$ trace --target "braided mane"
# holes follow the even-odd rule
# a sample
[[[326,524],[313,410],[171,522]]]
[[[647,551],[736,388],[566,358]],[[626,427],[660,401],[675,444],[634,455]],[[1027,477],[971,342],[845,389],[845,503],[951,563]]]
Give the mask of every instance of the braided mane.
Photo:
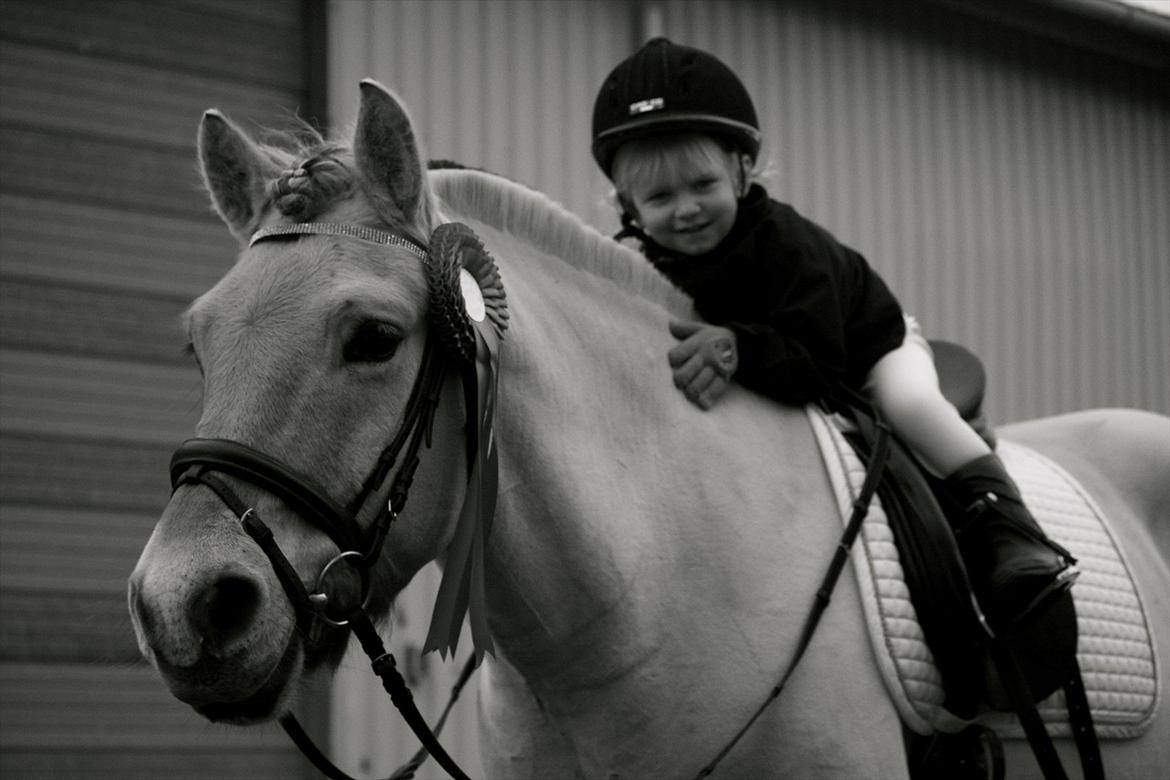
[[[290,130],[266,130],[264,143],[258,144],[260,152],[269,159],[272,169],[279,171],[265,186],[265,192],[271,204],[284,216],[298,222],[311,221],[361,188],[351,144],[327,140],[314,128],[305,122]],[[401,230],[417,242],[424,244],[435,227],[442,222],[436,199],[432,195],[421,199],[418,208],[405,225],[372,225],[376,227],[391,227]]]
[[[349,193],[357,183],[349,166],[342,160],[343,148],[338,146],[325,145],[285,170],[267,184],[267,194],[281,213],[298,221],[308,221],[321,212],[328,203]]]

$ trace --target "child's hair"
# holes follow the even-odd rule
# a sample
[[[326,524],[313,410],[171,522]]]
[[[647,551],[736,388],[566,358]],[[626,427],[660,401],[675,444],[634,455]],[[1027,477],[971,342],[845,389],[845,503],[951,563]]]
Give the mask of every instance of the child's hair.
[[[614,157],[612,175],[618,207],[632,216],[636,215],[630,194],[634,186],[639,182],[656,179],[665,174],[669,176],[707,164],[726,166],[734,181],[738,182],[741,195],[745,193],[750,183],[758,180],[761,171],[755,167],[756,162],[749,157],[751,168],[739,165],[744,153],[731,143],[715,136],[692,132],[633,139],[622,144]]]

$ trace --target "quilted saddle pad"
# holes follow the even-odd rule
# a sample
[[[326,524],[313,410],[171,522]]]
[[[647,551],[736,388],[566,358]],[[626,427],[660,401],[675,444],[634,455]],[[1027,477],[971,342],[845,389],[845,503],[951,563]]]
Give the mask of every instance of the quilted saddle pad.
[[[1029,507],[1045,531],[1078,558],[1082,573],[1073,589],[1078,618],[1078,658],[1097,731],[1100,738],[1130,738],[1145,732],[1153,717],[1158,689],[1157,671],[1147,615],[1124,558],[1097,504],[1064,469],[1032,449],[1003,441],[996,450],[1016,480]],[[918,734],[959,730],[970,724],[944,709],[941,679],[916,617],[902,573],[898,552],[879,499],[875,497],[850,557],[860,587],[871,643],[887,687],[906,725]],[[843,524],[848,521],[852,503],[864,477],[864,466],[836,427],[844,423],[812,406],[807,409],[835,494]],[[1070,735],[1063,693],[1058,691],[1037,706],[1052,736]],[[1013,714],[988,711],[976,719],[1005,737],[1023,738],[1023,731]]]

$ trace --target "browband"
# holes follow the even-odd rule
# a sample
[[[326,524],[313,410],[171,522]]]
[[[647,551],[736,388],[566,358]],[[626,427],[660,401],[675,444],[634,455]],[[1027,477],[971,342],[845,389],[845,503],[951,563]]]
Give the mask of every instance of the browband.
[[[252,236],[249,242],[249,248],[267,238],[297,235],[332,235],[350,237],[385,245],[394,246],[406,249],[423,259],[427,258],[427,249],[416,241],[394,233],[362,225],[338,223],[320,223],[309,222],[278,225],[259,229]]]

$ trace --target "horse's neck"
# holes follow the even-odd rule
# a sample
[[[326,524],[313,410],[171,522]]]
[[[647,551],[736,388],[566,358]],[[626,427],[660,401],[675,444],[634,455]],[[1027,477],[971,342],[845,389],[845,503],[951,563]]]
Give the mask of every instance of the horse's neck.
[[[657,428],[678,424],[664,418],[679,402],[665,357],[671,341],[667,328],[669,314],[658,304],[633,296],[615,284],[523,246],[508,247],[508,238],[479,223],[471,222],[498,258],[512,316],[503,347],[497,430],[501,472],[500,499],[490,583],[508,583],[508,588],[492,588],[505,621],[492,621],[504,644],[511,634],[515,641],[510,655],[529,650],[550,668],[561,665],[550,649],[572,636],[577,646],[585,623],[606,630],[595,617],[631,595],[631,584],[654,533],[645,523],[645,496],[638,483],[656,482],[662,456],[649,438]]]
[[[726,609],[708,576],[734,581],[744,548],[727,537],[751,537],[760,518],[770,517],[822,483],[804,419],[798,410],[783,410],[737,388],[710,414],[693,408],[673,386],[666,354],[673,342],[666,324],[689,311],[639,268],[615,282],[621,270],[603,274],[583,263],[569,262],[492,225],[455,214],[469,222],[498,259],[512,315],[503,353],[497,434],[501,468],[500,497],[490,553],[488,587],[493,630],[504,652],[529,678],[542,677],[548,685],[583,688],[624,673],[660,650],[664,639],[706,622],[712,632],[726,627]],[[780,522],[766,521],[760,542],[779,549]],[[784,583],[759,583],[779,594]]]

